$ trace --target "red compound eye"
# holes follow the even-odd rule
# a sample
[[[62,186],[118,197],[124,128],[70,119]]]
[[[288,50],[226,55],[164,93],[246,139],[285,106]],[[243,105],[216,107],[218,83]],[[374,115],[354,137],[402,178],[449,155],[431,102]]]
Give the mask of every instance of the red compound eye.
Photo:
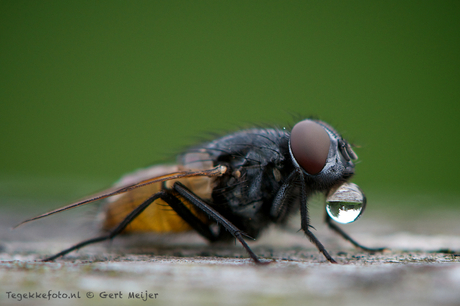
[[[298,164],[309,174],[317,174],[322,170],[326,163],[330,145],[330,138],[324,127],[313,121],[309,120],[305,120],[296,124],[291,131],[291,138],[290,140],[292,153]]]

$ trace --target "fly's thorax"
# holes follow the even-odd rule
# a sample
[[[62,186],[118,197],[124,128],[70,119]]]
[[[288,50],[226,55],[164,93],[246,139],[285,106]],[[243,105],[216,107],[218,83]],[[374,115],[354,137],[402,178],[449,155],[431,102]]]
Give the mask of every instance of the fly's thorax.
[[[216,178],[212,194],[211,206],[226,217],[240,229],[255,236],[260,229],[265,227],[268,223],[268,218],[266,212],[266,206],[271,205],[274,195],[279,188],[285,175],[284,164],[289,164],[289,152],[288,147],[289,133],[281,129],[260,129],[254,128],[241,131],[227,135],[205,144],[193,152],[208,153],[215,165],[220,164],[226,166],[228,170],[223,176]],[[206,160],[206,155],[199,154],[198,161]]]

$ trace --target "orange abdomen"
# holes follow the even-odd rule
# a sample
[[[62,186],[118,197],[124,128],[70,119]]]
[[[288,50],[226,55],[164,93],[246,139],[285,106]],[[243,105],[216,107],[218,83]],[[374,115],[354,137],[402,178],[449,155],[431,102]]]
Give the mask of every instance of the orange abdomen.
[[[129,224],[123,232],[125,233],[136,232],[170,233],[188,231],[192,229],[168,204],[161,199],[157,199]],[[113,229],[124,220],[125,217],[150,197],[161,190],[161,183],[155,183],[131,191],[121,195],[115,196],[108,200],[104,209],[102,220],[102,229],[109,231]],[[207,177],[201,177],[197,178],[190,178],[180,179],[179,181],[199,196],[206,199],[210,197],[211,191],[211,179]],[[209,218],[199,211],[189,202],[182,198],[182,201],[192,212],[204,222],[209,222]],[[163,166],[157,166],[149,169],[149,176],[154,171],[156,175],[166,172],[170,172],[174,169]],[[139,175],[135,174],[124,180],[129,182],[129,178],[138,179]],[[166,185],[171,188],[175,181],[168,181]]]

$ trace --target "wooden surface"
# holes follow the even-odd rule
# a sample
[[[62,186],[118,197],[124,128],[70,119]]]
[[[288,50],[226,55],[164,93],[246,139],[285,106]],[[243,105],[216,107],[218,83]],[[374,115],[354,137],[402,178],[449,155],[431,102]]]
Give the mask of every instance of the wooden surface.
[[[157,238],[148,236],[120,237],[109,243],[103,243],[74,252],[63,258],[50,263],[42,263],[37,260],[94,235],[95,229],[90,221],[79,212],[36,222],[12,231],[8,228],[22,220],[24,214],[6,213],[1,216],[0,247],[0,305],[61,305],[63,300],[70,305],[287,305],[460,305],[460,258],[455,251],[460,251],[460,226],[456,219],[458,211],[447,210],[421,214],[413,218],[390,211],[371,213],[354,224],[341,227],[363,244],[374,247],[385,246],[390,249],[372,255],[355,249],[319,222],[314,222],[317,236],[340,264],[327,263],[324,258],[300,232],[296,232],[296,221],[287,230],[271,229],[256,242],[250,244],[256,254],[273,263],[266,266],[255,266],[239,244],[210,246],[196,235]],[[12,293],[51,293],[51,298],[31,298],[19,300],[18,294],[13,298]],[[65,298],[63,294],[78,294],[79,298]],[[322,220],[318,215],[314,220]]]

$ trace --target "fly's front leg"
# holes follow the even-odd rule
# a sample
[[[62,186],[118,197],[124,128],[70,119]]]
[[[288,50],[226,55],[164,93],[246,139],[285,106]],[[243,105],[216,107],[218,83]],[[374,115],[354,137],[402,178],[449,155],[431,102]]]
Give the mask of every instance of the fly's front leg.
[[[384,250],[387,248],[369,248],[362,245],[357,242],[352,238],[333,222],[329,215],[326,212],[325,217],[325,221],[331,230],[335,231],[335,232],[354,245],[354,246],[359,248],[365,251],[372,252],[379,252]]]
[[[326,258],[329,262],[333,263],[337,263],[329,254],[321,243],[314,235],[310,230],[308,211],[307,204],[307,195],[305,182],[302,170],[297,169],[298,177],[300,182],[301,194],[301,203],[300,207],[301,213],[301,227],[302,229],[310,240]]]
[[[303,230],[309,239],[326,258],[329,262],[333,263],[337,263],[329,254],[325,248],[321,243],[314,235],[310,230],[310,226],[306,220],[308,220],[308,216],[307,209],[306,205],[301,205],[301,226]]]

